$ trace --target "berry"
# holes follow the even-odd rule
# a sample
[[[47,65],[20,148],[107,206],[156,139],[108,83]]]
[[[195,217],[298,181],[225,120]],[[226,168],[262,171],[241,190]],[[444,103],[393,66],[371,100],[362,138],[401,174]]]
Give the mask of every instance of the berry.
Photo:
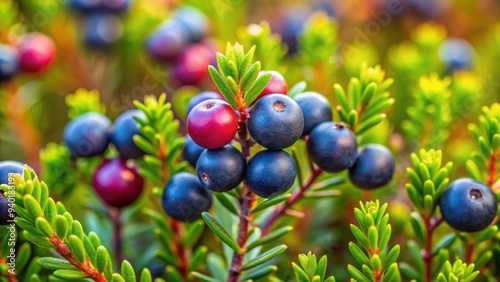
[[[195,85],[199,84],[202,80],[208,76],[208,67],[211,62],[212,58],[212,53],[205,45],[201,44],[195,44],[197,45],[192,45],[185,49],[180,55],[178,60],[174,62],[172,67],[173,71],[172,76],[173,80],[179,85]]]
[[[183,222],[191,222],[200,218],[201,218],[201,213],[209,210],[212,204],[212,193],[202,185],[197,176],[196,175],[184,172],[180,172],[172,177],[165,187],[162,198],[162,206],[166,213],[175,220]]]
[[[69,0],[68,2],[69,8],[75,11],[82,12],[82,13],[93,12],[98,11],[102,0]]]
[[[11,79],[18,71],[19,67],[19,63],[17,53],[15,49],[9,46],[0,44],[0,82],[7,81]]]
[[[469,178],[462,178],[451,183],[443,192],[439,201],[440,209],[443,218],[450,226],[459,231],[474,232],[482,230],[489,226],[496,216],[498,208],[498,201],[496,195],[488,186]]]
[[[273,151],[269,150],[265,150],[259,152],[252,157],[248,164],[246,174],[246,181],[253,192],[262,197],[267,198],[286,192],[294,183],[296,175],[296,165],[294,160],[289,154],[282,150]]]
[[[111,141],[114,145],[118,151],[121,157],[126,159],[130,159],[142,157],[145,153],[139,148],[138,148],[133,139],[133,135],[140,135],[138,123],[133,117],[139,117],[143,119],[145,117],[142,111],[138,110],[130,110],[123,113],[115,120],[111,134]]]
[[[186,6],[177,10],[175,14],[173,15],[173,19],[184,25],[189,35],[190,42],[199,42],[205,37],[208,32],[209,22],[206,16],[196,8]]]
[[[315,126],[323,122],[332,120],[332,110],[330,104],[326,98],[322,95],[318,93],[314,92],[305,92],[295,96],[294,99],[297,103],[301,109],[304,117],[304,129],[302,133],[302,136],[308,135]]]
[[[116,14],[122,13],[128,10],[130,6],[130,0],[101,0],[101,2],[100,9],[105,12]]]
[[[31,33],[22,38],[21,42],[18,48],[19,56],[19,65],[21,70],[25,72],[39,72],[45,69],[54,61],[56,49],[55,45],[51,38],[41,33]]]
[[[474,57],[474,50],[470,43],[463,39],[459,38],[449,38],[442,43],[439,49],[439,56],[441,60],[446,67],[449,73],[451,73],[456,70],[464,69],[468,69],[472,68]]]
[[[288,88],[285,78],[278,72],[276,71],[271,70],[269,71],[263,71],[259,72],[259,76],[260,76],[267,73],[271,73],[271,79],[258,97],[257,100],[261,98],[266,95],[275,94],[287,94]]]
[[[93,185],[94,189],[100,198],[107,204],[114,207],[121,208],[129,205],[136,201],[143,189],[144,185],[144,179],[138,174],[136,170],[128,167],[125,159],[115,158],[103,162],[96,170],[93,177]]]
[[[384,146],[377,144],[369,144],[359,148],[355,163],[349,170],[349,177],[352,183],[363,189],[374,189],[385,185],[392,179],[395,169],[395,160],[391,152]]]
[[[258,100],[250,111],[250,117],[248,121],[248,130],[253,139],[259,144],[269,149],[282,149],[293,145],[300,137],[303,131],[304,125],[304,120],[302,112],[299,106],[294,100],[287,96],[280,94],[272,94],[264,97]]]
[[[87,113],[77,117],[68,123],[64,129],[63,138],[69,150],[74,157],[90,157],[100,155],[107,149],[110,140],[109,135],[109,127],[111,123],[107,117],[98,113]]]
[[[222,95],[216,92],[210,91],[205,91],[196,95],[192,98],[191,99],[188,105],[187,114],[197,105],[202,102],[211,99],[218,99],[222,100],[224,99]]]
[[[315,127],[311,132],[307,144],[307,150],[313,161],[320,168],[325,171],[335,173],[352,167],[355,163],[357,152],[357,140],[353,133],[343,123],[327,122],[323,122]]]
[[[242,153],[234,147],[230,145],[225,145],[227,146],[218,149],[206,150],[199,157],[196,167],[198,178],[205,187],[216,192],[225,192],[233,189],[243,181],[246,167],[246,160]]]
[[[165,21],[165,22],[152,33],[148,38],[146,44],[147,50],[150,56],[158,60],[162,60],[168,62],[176,60],[181,53],[187,46],[189,43],[189,35],[186,30],[185,26],[176,21]]]
[[[128,10],[130,6],[130,0],[69,0],[69,8],[76,11],[83,13],[105,12],[108,13],[117,14],[122,13]]]
[[[11,222],[10,221],[14,219],[15,215],[14,211],[13,213],[9,212],[9,199],[5,197],[0,197],[0,225],[9,225]]]
[[[21,175],[23,174],[24,166],[22,163],[15,161],[1,161],[0,164],[0,185],[3,184],[9,184],[9,173],[12,173]]]
[[[183,159],[187,161],[188,161],[191,166],[196,167],[197,162],[200,156],[206,149],[196,144],[189,135],[185,135],[185,141],[183,150],[182,155],[183,153]]]
[[[116,16],[111,14],[103,13],[94,13],[86,16],[85,29],[85,42],[90,46],[98,48],[103,48],[108,47],[115,43],[122,36],[123,32],[123,25],[120,19]]]
[[[235,112],[227,102],[221,100],[211,99],[202,102],[193,108],[187,117],[187,131],[195,143],[202,147],[209,149],[213,149],[220,148],[230,143],[236,134],[238,129],[238,118]]]

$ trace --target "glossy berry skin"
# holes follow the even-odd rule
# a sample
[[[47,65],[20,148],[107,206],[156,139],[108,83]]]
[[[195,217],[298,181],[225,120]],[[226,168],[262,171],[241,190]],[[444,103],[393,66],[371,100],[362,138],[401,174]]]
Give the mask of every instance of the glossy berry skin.
[[[69,150],[74,157],[90,157],[100,155],[107,149],[110,139],[109,129],[111,122],[106,116],[98,113],[87,113],[77,117],[68,123],[64,129],[63,138]]]
[[[196,167],[199,180],[206,188],[216,192],[225,192],[233,189],[243,181],[246,167],[246,160],[242,153],[234,147],[230,145],[225,145],[227,146],[218,149],[206,150],[199,157]]]
[[[342,170],[351,168],[355,162],[357,154],[357,140],[353,133],[343,123],[327,122],[323,122],[315,127],[311,132],[307,144],[307,150],[314,163],[316,163],[322,170],[333,173],[342,171]]]
[[[17,53],[15,49],[9,46],[0,44],[0,82],[8,81],[15,76],[19,69],[19,63]]]
[[[12,220],[14,220],[15,216],[13,217],[11,217],[11,213],[9,211],[9,202],[8,198],[4,197],[0,197],[0,225],[8,225],[14,221],[10,222]],[[12,215],[14,215],[13,212]]]
[[[395,160],[391,152],[384,146],[377,144],[369,144],[359,148],[355,163],[349,170],[349,177],[352,183],[358,187],[364,189],[374,189],[386,185],[393,177],[395,169]]]
[[[308,135],[312,130],[315,126],[323,122],[330,121],[332,120],[332,111],[331,106],[327,99],[322,95],[318,93],[314,92],[305,92],[297,95],[293,98],[297,103],[301,109],[304,117],[304,129],[302,133],[302,136]]]
[[[238,118],[235,112],[227,102],[221,100],[211,99],[202,102],[193,108],[187,117],[187,131],[195,143],[204,148],[209,149],[213,149],[220,148],[230,143],[236,134],[238,129]]]
[[[9,173],[12,173],[21,175],[23,174],[24,166],[22,163],[15,161],[1,161],[0,164],[0,185],[3,184],[8,184],[9,182]]]
[[[209,210],[212,204],[212,193],[202,185],[196,175],[184,172],[180,172],[172,177],[165,187],[162,198],[162,206],[166,213],[175,220],[183,222],[191,222],[201,218],[201,213]]]
[[[439,49],[439,57],[444,65],[446,66],[448,72],[451,73],[454,71],[464,69],[471,69],[473,65],[474,57],[474,50],[470,43],[463,39],[459,38],[447,38],[441,45]]]
[[[41,71],[45,69],[54,61],[56,49],[55,45],[51,38],[41,33],[31,33],[22,38],[18,48],[19,58],[19,65],[21,70],[25,72],[35,73]]]
[[[123,25],[120,19],[116,16],[112,14],[104,13],[94,13],[86,16],[85,27],[85,43],[90,46],[96,48],[104,48],[108,47],[112,45],[120,39],[123,33]]]
[[[216,92],[212,91],[204,91],[196,95],[192,98],[191,99],[188,105],[187,114],[197,105],[202,102],[211,99],[218,99],[222,100],[224,99],[222,95]]]
[[[205,79],[208,75],[208,67],[212,60],[212,54],[206,46],[202,44],[196,44],[188,47],[180,54],[178,60],[174,62],[172,68],[173,72],[172,74],[172,78],[177,85],[197,85]]]
[[[486,185],[469,178],[462,178],[451,183],[443,192],[439,201],[440,209],[443,218],[450,226],[459,231],[474,232],[482,230],[489,226],[496,216],[498,207],[498,201],[494,192]]]
[[[123,113],[115,120],[111,134],[111,141],[114,145],[118,151],[121,157],[127,159],[132,159],[142,157],[145,153],[139,148],[138,148],[133,139],[133,135],[140,135],[140,132],[138,128],[139,123],[133,117],[139,117],[143,119],[144,115],[142,111],[134,109],[135,110],[130,110]]]
[[[196,167],[197,162],[200,156],[206,149],[196,144],[189,135],[185,135],[185,141],[182,154],[183,155],[183,159],[187,161],[192,167]]]
[[[119,158],[107,160],[96,169],[93,178],[93,187],[98,196],[107,204],[114,207],[121,208],[129,205],[135,202],[141,194],[144,186],[144,179],[138,174],[136,170],[127,166],[126,160]]]
[[[301,110],[298,104],[288,96],[280,94],[272,94],[263,97],[257,101],[250,111],[250,117],[248,121],[248,130],[253,139],[259,144],[269,149],[277,150],[291,146],[299,139],[302,134],[304,126],[304,118]]]
[[[262,197],[267,198],[286,192],[294,183],[296,175],[296,165],[294,160],[289,154],[282,150],[270,151],[272,150],[265,150],[259,152],[251,158],[248,164],[246,174],[246,181],[253,192]]]
[[[260,76],[267,73],[271,73],[271,75],[272,75],[270,80],[264,89],[258,97],[257,100],[263,97],[264,96],[272,94],[287,94],[288,88],[285,78],[278,72],[276,71],[271,70],[267,71],[262,71],[259,73],[259,77]]]
[[[189,34],[184,25],[176,21],[167,20],[149,36],[146,43],[146,47],[149,55],[155,59],[170,62],[176,60],[189,43]]]
[[[208,33],[209,22],[207,17],[203,13],[197,9],[192,7],[184,6],[177,10],[173,16],[173,19],[184,25],[189,35],[189,38],[192,43],[200,42]]]

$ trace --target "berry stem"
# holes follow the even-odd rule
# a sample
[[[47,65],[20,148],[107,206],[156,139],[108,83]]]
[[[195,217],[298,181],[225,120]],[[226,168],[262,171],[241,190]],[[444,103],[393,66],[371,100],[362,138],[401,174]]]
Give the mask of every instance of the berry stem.
[[[500,154],[492,154],[491,157],[489,167],[489,175],[487,183],[489,187],[493,187],[494,182],[496,177],[496,170],[497,172],[496,162],[498,161],[499,155]]]
[[[422,252],[422,257],[424,261],[425,265],[425,274],[426,280],[424,281],[431,282],[432,280],[432,256],[433,258],[432,249],[432,238],[434,230],[443,222],[443,217],[435,218],[433,221],[430,216],[423,215],[423,219],[426,227],[426,243],[425,248]]]
[[[118,264],[122,261],[123,257],[122,250],[122,239],[121,232],[122,226],[121,215],[121,211],[120,207],[115,209],[111,209],[110,212],[110,216],[112,221],[114,234],[114,253],[115,259]]]
[[[175,244],[174,244],[177,255],[180,261],[177,267],[179,271],[183,277],[187,277],[188,273],[187,272],[187,261],[186,252],[182,244],[182,235],[180,226],[179,222],[176,221],[172,219],[170,223],[172,231],[174,232],[176,239],[176,240]]]
[[[288,209],[301,199],[314,182],[321,174],[322,170],[314,166],[310,177],[303,182],[298,190],[295,191],[291,196],[285,203],[285,204],[275,208],[274,212],[271,215],[263,224],[261,227],[262,233],[262,237],[268,234],[272,226],[277,219],[283,215],[287,213]]]
[[[473,252],[474,248],[474,244],[470,243],[472,242],[467,242],[465,252],[465,263],[468,264],[472,263]]]
[[[103,273],[99,273],[97,269],[92,266],[87,258],[85,259],[84,263],[80,263],[69,249],[65,242],[61,241],[57,236],[58,235],[53,234],[49,241],[54,245],[56,252],[66,259],[70,263],[79,269],[83,272],[90,278],[95,281],[100,282],[106,282],[108,281],[105,277]]]

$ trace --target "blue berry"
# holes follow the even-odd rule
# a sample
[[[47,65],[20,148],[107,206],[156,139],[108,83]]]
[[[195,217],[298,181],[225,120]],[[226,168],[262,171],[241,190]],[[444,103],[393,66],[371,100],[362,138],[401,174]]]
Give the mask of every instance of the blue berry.
[[[128,10],[130,6],[130,0],[69,0],[68,2],[69,8],[75,11],[83,13],[104,12],[108,13],[117,14],[122,13]]]
[[[246,174],[246,182],[254,193],[262,197],[267,198],[286,192],[294,183],[296,175],[296,165],[294,160],[289,154],[282,150],[273,151],[269,150],[265,150],[257,153],[248,163]]]
[[[23,174],[24,166],[22,163],[15,161],[1,161],[0,164],[0,184],[8,184],[9,182],[9,173],[12,173],[21,175]]]
[[[75,11],[82,12],[82,13],[93,12],[97,11],[100,9],[100,5],[102,0],[69,0],[68,2],[69,8]]]
[[[0,82],[7,81],[11,79],[18,72],[19,68],[19,62],[18,58],[17,53],[12,47],[5,45],[0,45]]]
[[[191,99],[188,105],[187,114],[197,105],[202,102],[211,99],[216,99],[223,100],[223,99],[222,95],[216,92],[212,91],[204,91],[196,95],[192,98]]]
[[[439,49],[439,56],[441,60],[446,67],[448,72],[451,73],[456,70],[465,69],[471,69],[473,65],[474,57],[474,50],[470,43],[463,39],[459,38],[447,38],[441,45]]]
[[[312,159],[322,170],[333,173],[342,171],[342,170],[351,168],[355,163],[357,152],[357,140],[353,133],[349,130],[345,124],[332,122],[323,122],[315,127],[310,134],[307,144],[307,150]]]
[[[212,193],[203,186],[196,175],[184,172],[180,172],[172,177],[165,187],[162,198],[162,206],[166,213],[175,220],[183,222],[191,222],[200,218],[201,218],[201,213],[209,210],[212,204]]]
[[[90,157],[103,154],[107,148],[110,140],[109,127],[111,123],[107,117],[98,113],[87,113],[77,117],[68,123],[64,129],[63,138],[69,150],[74,157]]]
[[[100,48],[105,48],[110,46],[119,40],[122,35],[123,31],[123,25],[120,19],[116,16],[111,14],[103,13],[92,13],[86,17],[85,32],[85,42],[89,45],[93,47]]]
[[[374,189],[386,185],[392,179],[395,169],[395,160],[391,152],[384,146],[377,144],[369,144],[359,148],[355,163],[349,170],[349,177],[352,183],[363,189]]]
[[[205,150],[200,156],[197,163],[196,168],[199,179],[204,186],[209,189],[216,192],[225,192],[233,189],[243,181],[246,167],[246,160],[241,152],[231,145],[225,145],[227,146],[217,149]]]
[[[192,7],[184,6],[176,11],[174,15],[173,14],[173,19],[184,25],[189,35],[189,38],[192,43],[200,42],[208,33],[209,23],[208,18],[201,12],[197,9]]]
[[[150,56],[158,60],[162,60],[168,62],[175,61],[188,45],[189,43],[189,34],[186,30],[185,26],[176,21],[169,20],[164,22],[161,26],[154,30],[152,34],[148,38],[146,44],[147,50]]]
[[[130,0],[101,0],[101,5],[100,9],[104,12],[106,12],[116,14],[122,13],[128,10],[130,6]]]
[[[138,127],[138,122],[133,118],[136,117],[144,118],[143,112],[139,110],[130,110],[123,113],[115,120],[112,131],[111,136],[111,141],[117,149],[121,157],[126,159],[130,159],[142,157],[145,153],[139,148],[138,148],[133,139],[133,135],[140,135]]]
[[[13,213],[9,212],[9,205],[13,206],[13,204],[9,203],[9,199],[5,197],[0,197],[0,225],[8,225],[14,221],[12,221],[15,217],[15,213]]]
[[[200,156],[206,149],[196,144],[189,135],[185,135],[185,141],[183,150],[182,155],[183,153],[183,159],[187,161],[192,167],[196,167],[197,162]]]
[[[301,109],[304,117],[304,129],[302,134],[303,136],[308,135],[315,126],[323,122],[332,120],[332,111],[331,106],[327,99],[322,95],[318,93],[314,92],[305,92],[299,94],[294,97],[294,99],[297,103]]]
[[[275,150],[285,148],[294,144],[300,137],[303,131],[304,125],[304,120],[302,112],[298,104],[289,97],[281,94],[273,94],[264,96],[257,101],[250,111],[250,117],[248,121],[248,130],[253,139],[259,144],[269,149]]]
[[[443,192],[439,201],[440,209],[443,218],[450,226],[459,231],[474,232],[482,230],[489,226],[496,216],[498,208],[498,199],[494,192],[486,185],[469,178],[462,178],[451,183]]]

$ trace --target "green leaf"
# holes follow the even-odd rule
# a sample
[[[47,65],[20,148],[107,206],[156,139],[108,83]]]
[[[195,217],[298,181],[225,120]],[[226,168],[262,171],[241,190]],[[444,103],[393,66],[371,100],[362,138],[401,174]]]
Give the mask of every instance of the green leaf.
[[[221,282],[206,275],[196,272],[192,272],[191,274],[196,278],[204,282]]]
[[[75,235],[70,235],[68,238],[68,240],[69,246],[78,262],[83,263],[85,260],[85,249],[83,245],[83,242]]]
[[[67,270],[75,270],[79,271],[75,266],[71,264],[67,261],[63,259],[56,258],[50,257],[44,257],[42,258],[38,258],[37,261],[38,265],[43,268],[51,270],[56,270],[60,269]]]
[[[104,246],[99,246],[96,251],[95,260],[95,266],[99,273],[103,273],[107,266],[107,264],[110,258],[109,254],[107,250]]]
[[[113,273],[112,276],[112,282],[126,282],[124,278],[119,274],[117,273]]]
[[[140,278],[139,282],[152,282],[152,276],[150,271],[146,268],[144,268],[141,272]]]
[[[208,248],[205,246],[200,246],[195,250],[193,255],[189,263],[188,269],[190,272],[195,270],[198,266],[203,260],[205,256],[208,251]]]
[[[212,194],[216,195],[215,196],[224,207],[230,212],[235,215],[239,215],[239,211],[238,210],[231,200],[224,194],[226,193],[219,193],[217,192]]]
[[[24,229],[23,234],[24,236],[27,240],[36,245],[43,248],[47,248],[50,249],[54,247],[54,246],[48,239],[36,236],[29,232],[25,230]]]
[[[124,260],[121,265],[121,273],[126,282],[136,282],[136,277],[135,272],[131,264],[126,260]]]
[[[365,275],[353,266],[352,265],[348,265],[348,271],[350,275],[355,281],[360,282],[371,282]]]
[[[292,226],[285,226],[268,234],[268,235],[252,243],[247,247],[247,251],[252,249],[256,247],[267,243],[277,239],[283,236],[294,229],[293,228]]]
[[[307,84],[305,81],[301,81],[297,83],[289,89],[287,95],[292,99],[297,95],[304,92],[307,86]]]
[[[257,63],[252,64],[245,75],[241,81],[240,86],[241,84],[241,89],[245,94],[253,84],[257,78],[260,70],[261,68],[260,62],[255,62]]]
[[[354,257],[361,265],[365,264],[368,265],[370,264],[370,260],[369,259],[365,254],[355,243],[351,242],[350,242],[348,246],[351,253]]]
[[[55,277],[62,279],[71,280],[81,279],[87,277],[87,275],[79,270],[57,270],[53,273]]]
[[[204,229],[204,222],[201,220],[197,220],[197,221],[190,223],[183,239],[183,245],[189,247],[193,246],[198,240],[202,234]]]
[[[231,91],[224,77],[220,74],[217,71],[213,66],[209,66],[208,69],[213,81],[216,85],[220,92],[228,102],[234,109],[237,109],[238,105],[235,97]]]
[[[496,225],[494,225],[480,232],[476,238],[475,241],[476,244],[482,242],[483,242],[491,238],[496,234],[498,230],[498,226]]]
[[[244,274],[241,279],[242,281],[255,280],[259,279],[271,274],[276,271],[277,271],[278,268],[274,265],[267,265],[269,266],[265,266],[260,269],[256,270],[253,270]]]
[[[392,263],[394,264],[391,264],[383,279],[382,278],[382,282],[397,282],[401,281],[401,275],[400,275],[398,267],[396,263]]]
[[[396,245],[389,251],[385,258],[383,263],[383,267],[382,272],[386,272],[389,267],[395,262],[399,255],[400,251],[400,246],[398,245]]]
[[[432,253],[433,256],[437,255],[441,249],[446,248],[447,248],[453,243],[456,238],[456,234],[455,233],[451,233],[446,235],[436,244]]]
[[[244,103],[247,105],[251,105],[257,98],[267,85],[271,79],[272,75],[271,73],[265,73],[256,79],[256,80],[250,88],[244,95]]]
[[[24,196],[23,201],[24,206],[33,220],[37,218],[38,217],[43,217],[43,213],[41,208],[39,204],[36,199],[32,196],[28,194]]]
[[[247,270],[262,264],[274,258],[282,253],[287,249],[287,245],[282,245],[275,247],[261,254],[257,257],[249,261],[244,265],[242,266],[241,270]]]
[[[327,256],[325,255],[318,261],[316,270],[314,274],[315,276],[319,276],[322,282],[323,279],[324,281],[325,274],[326,276],[327,262]]]
[[[55,232],[59,239],[63,240],[66,236],[68,231],[68,223],[65,217],[61,215],[56,215],[54,223],[54,228]]]
[[[297,281],[300,282],[310,282],[310,280],[307,274],[296,264],[292,262],[292,267],[294,270],[295,276]]]
[[[409,250],[410,256],[412,259],[416,268],[417,272],[422,273],[423,273],[425,269],[423,260],[420,254],[420,249],[418,245],[415,241],[411,240],[409,240],[407,244]]]
[[[405,277],[409,280],[411,280],[422,281],[416,279],[421,279],[421,274],[416,271],[412,266],[406,263],[403,262],[399,264],[399,268],[404,277]]]
[[[476,269],[480,269],[485,265],[492,259],[493,255],[493,254],[492,250],[484,250],[484,251],[480,253],[474,263]]]
[[[425,229],[423,221],[420,215],[416,212],[412,212],[410,221],[414,231],[416,237],[422,244],[426,242],[425,241],[426,236],[424,231]]]
[[[53,233],[52,229],[49,223],[42,217],[38,217],[35,222],[36,223],[36,227],[44,233],[46,237],[51,238]]]
[[[172,282],[182,282],[183,280],[181,275],[178,270],[174,267],[170,265],[166,267],[166,273],[167,281]]]
[[[272,197],[264,201],[259,204],[254,208],[251,211],[251,213],[256,213],[263,210],[282,202],[289,199],[291,195],[292,194],[281,194]]]
[[[211,215],[207,212],[202,212],[202,216],[204,220],[209,227],[221,240],[237,253],[241,253],[241,250],[237,243],[218,221]]]

